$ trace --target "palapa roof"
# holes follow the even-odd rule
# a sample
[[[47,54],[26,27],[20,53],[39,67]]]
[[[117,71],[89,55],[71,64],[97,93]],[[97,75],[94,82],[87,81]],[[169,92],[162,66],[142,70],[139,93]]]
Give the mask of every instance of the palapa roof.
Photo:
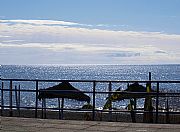
[[[113,93],[110,97],[107,98],[107,101],[104,106],[104,109],[108,108],[111,102],[124,100],[125,99],[132,99],[136,98],[136,99],[140,98],[144,98],[148,96],[149,95],[145,94],[147,92],[147,88],[141,85],[138,85],[140,84],[136,82],[128,86],[128,88],[124,90],[120,90],[120,88],[119,88],[115,91],[117,91],[117,93]],[[155,91],[151,89],[150,91],[152,92],[156,92]],[[156,95],[150,95],[152,97]],[[135,92],[133,93],[130,92]]]
[[[38,99],[47,98],[63,98],[74,99],[80,101],[85,101],[90,102],[90,97],[85,94],[81,91],[72,86],[69,82],[63,81],[63,82],[59,84],[52,87],[51,87],[44,89],[40,89],[39,92]]]
[[[147,88],[141,85],[140,85],[136,82],[128,86],[128,88],[122,91],[121,92],[120,88],[116,90],[118,92],[116,93],[115,93],[108,98],[106,99],[111,99],[111,101],[119,101],[124,99],[139,98],[144,98],[148,95],[143,93],[147,92]],[[155,92],[155,91],[151,89],[151,92]],[[134,92],[135,93],[130,93],[130,92]]]

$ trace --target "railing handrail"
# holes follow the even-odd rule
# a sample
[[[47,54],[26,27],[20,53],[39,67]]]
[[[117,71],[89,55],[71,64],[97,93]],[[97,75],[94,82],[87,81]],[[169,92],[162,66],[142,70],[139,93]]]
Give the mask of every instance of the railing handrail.
[[[23,108],[23,107],[18,106],[18,107],[13,106],[13,102],[12,98],[13,94],[12,94],[14,91],[17,97],[17,91],[20,95],[20,92],[35,92],[36,99],[35,103],[35,107],[31,107],[35,109],[35,117],[37,117],[38,103],[38,93],[42,90],[43,92],[47,91],[48,92],[54,92],[61,91],[62,93],[65,92],[77,92],[79,91],[69,90],[53,90],[39,89],[39,88],[38,84],[41,82],[45,83],[46,82],[64,82],[64,81],[68,82],[77,83],[79,82],[84,83],[86,82],[94,84],[93,85],[89,87],[93,89],[90,91],[81,91],[79,92],[85,93],[89,93],[93,94],[92,99],[93,109],[88,111],[92,111],[93,119],[92,117],[93,121],[95,118],[96,104],[95,99],[96,101],[96,94],[108,94],[108,98],[109,97],[114,93],[128,94],[143,95],[142,97],[145,97],[146,95],[150,97],[156,98],[156,111],[151,111],[151,113],[156,113],[156,123],[158,123],[158,113],[162,113],[159,111],[158,104],[159,106],[159,97],[180,97],[180,93],[179,89],[178,92],[171,91],[165,92],[160,92],[159,88],[159,84],[162,83],[180,83],[180,80],[59,80],[31,79],[22,79],[4,78],[0,78],[0,81],[2,81],[1,89],[0,87],[1,93],[1,99],[2,97],[1,105],[1,109],[7,107],[5,108],[9,108],[9,115],[12,116],[13,108]],[[134,82],[143,83],[144,86],[144,83],[154,83],[157,85],[156,90],[157,91],[149,92],[137,92],[123,91],[118,91],[112,90],[112,83],[136,83]],[[16,85],[15,84],[15,88],[13,88],[13,82],[22,82],[20,83],[27,82],[31,82],[35,83],[35,86],[33,90],[29,89],[20,89],[20,84],[18,89]],[[107,83],[108,87],[109,87],[109,91],[98,91],[98,89],[96,89],[96,84],[99,83]],[[5,106],[3,102],[3,92],[5,91],[9,91],[9,98],[10,102],[9,106]],[[3,83],[7,81],[9,84],[9,89],[5,88],[4,89]],[[114,112],[116,111],[111,109],[113,108],[108,109],[110,110],[104,110],[107,112]],[[145,113],[148,111],[137,111],[135,110],[136,113]],[[43,106],[42,107],[42,113],[44,109],[49,109]],[[168,111],[168,113],[172,113],[176,114],[175,111],[171,112]],[[58,110],[66,110],[64,109],[58,108]],[[29,107],[24,107],[24,108],[28,108]],[[117,112],[120,112],[118,109]],[[130,112],[132,111],[128,111],[126,112]],[[69,110],[71,109],[66,109]]]
[[[127,83],[127,82],[130,83],[136,82],[143,83],[148,83],[146,82],[155,83],[159,83],[157,82],[162,83],[180,83],[180,80],[73,80],[57,79],[21,79],[5,78],[0,78],[0,80],[5,81],[32,81],[47,82],[61,82],[65,81],[70,82],[103,82],[101,83],[109,82],[120,83],[124,83],[122,82]]]
[[[123,91],[96,91],[95,93],[98,94],[110,94],[108,93],[112,94],[114,93],[129,94],[137,94],[152,95],[157,95],[157,93],[157,92],[135,92],[125,91],[121,90]],[[38,92],[40,91],[47,92],[63,92],[61,93],[65,92],[78,93],[78,91],[76,90],[53,90],[39,89]],[[29,92],[27,91],[32,92],[36,92],[36,90],[24,89],[19,89],[21,90],[15,89],[11,89],[13,90],[7,89],[2,89],[0,88],[1,90],[6,91],[16,91]],[[158,93],[160,95],[180,95],[180,93],[174,92],[162,92]],[[81,91],[79,92],[86,93],[94,93],[93,91]]]

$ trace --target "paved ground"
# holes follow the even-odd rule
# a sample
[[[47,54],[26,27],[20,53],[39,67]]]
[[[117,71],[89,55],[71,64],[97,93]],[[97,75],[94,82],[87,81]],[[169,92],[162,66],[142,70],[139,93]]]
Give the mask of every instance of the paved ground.
[[[37,132],[86,132],[134,132],[180,132],[180,124],[151,124],[133,123],[111,122],[107,122],[89,121],[80,121],[66,120],[62,120],[42,119],[25,118],[7,117],[1,117],[0,115],[0,122],[1,120],[0,128],[0,132]]]

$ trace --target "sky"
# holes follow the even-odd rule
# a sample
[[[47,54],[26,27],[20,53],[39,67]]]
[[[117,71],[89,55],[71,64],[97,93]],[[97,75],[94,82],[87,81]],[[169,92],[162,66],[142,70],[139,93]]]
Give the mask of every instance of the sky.
[[[81,64],[138,64],[180,64],[180,0],[0,0],[0,64]]]

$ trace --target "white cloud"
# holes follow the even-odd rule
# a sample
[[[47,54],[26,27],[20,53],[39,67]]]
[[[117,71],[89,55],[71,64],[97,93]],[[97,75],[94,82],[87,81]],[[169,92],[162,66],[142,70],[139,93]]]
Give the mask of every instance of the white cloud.
[[[8,36],[0,35],[0,38],[9,38],[11,36]]]
[[[0,23],[17,24],[21,24],[19,23],[24,24],[28,24],[43,25],[59,25],[57,24],[62,25],[78,25],[78,23],[70,22],[61,21],[47,20],[24,20],[18,19],[20,20],[16,19],[18,20],[0,20]]]
[[[89,29],[81,24],[70,22],[47,20],[0,20],[0,50],[13,48],[19,52],[26,49],[31,50],[39,49],[37,54],[51,53],[56,55],[48,56],[50,60],[55,60],[51,58],[55,58],[58,53],[60,59],[65,61],[61,63],[70,63],[63,58],[70,57],[75,55],[78,56],[78,59],[73,59],[78,63],[82,62],[87,63],[106,63],[107,60],[111,60],[110,63],[117,63],[122,62],[126,63],[127,57],[128,59],[127,63],[149,63],[180,63],[180,35],[174,34],[166,34],[159,32],[147,32],[125,31],[115,31],[96,29]],[[8,58],[4,55],[3,63],[6,63],[5,58]],[[64,51],[69,54],[63,55]],[[10,56],[10,52],[8,56]],[[81,27],[78,26],[81,25]],[[13,52],[16,53],[16,51]]]
[[[23,40],[5,40],[1,42],[6,43],[12,43],[25,41]]]

